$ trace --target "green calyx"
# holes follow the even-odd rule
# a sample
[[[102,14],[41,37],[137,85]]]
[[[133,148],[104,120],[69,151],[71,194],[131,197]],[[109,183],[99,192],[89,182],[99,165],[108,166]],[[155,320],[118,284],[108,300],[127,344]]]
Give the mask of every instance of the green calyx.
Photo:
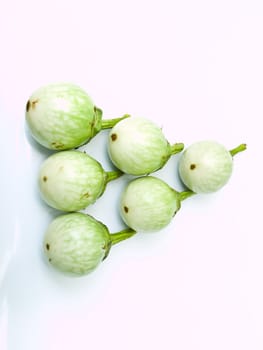
[[[167,142],[167,146],[166,155],[162,157],[161,162],[158,169],[156,169],[153,171],[152,172],[162,169],[171,157],[171,156],[181,152],[184,148],[184,144],[182,143],[178,143],[172,144],[172,145]]]
[[[92,138],[102,130],[106,129],[110,129],[116,125],[116,124],[122,120],[127,118],[131,116],[128,114],[123,115],[122,117],[110,119],[102,119],[103,111],[99,108],[95,106],[94,107],[94,115],[93,120],[91,124],[91,134],[90,138]]]
[[[99,132],[102,128],[102,117],[103,111],[99,108],[95,106],[94,107],[94,112],[93,119],[91,123],[91,127],[90,138],[87,142],[97,134],[99,133]]]
[[[104,193],[106,189],[108,183],[116,179],[117,179],[123,175],[124,173],[121,171],[120,170],[108,171],[107,172],[103,170],[104,172],[104,183],[103,181],[101,192],[99,197],[101,197]]]

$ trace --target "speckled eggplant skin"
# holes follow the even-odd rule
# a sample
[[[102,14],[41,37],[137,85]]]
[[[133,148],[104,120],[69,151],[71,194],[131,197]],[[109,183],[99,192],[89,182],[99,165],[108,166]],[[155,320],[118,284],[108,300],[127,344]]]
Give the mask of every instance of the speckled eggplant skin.
[[[92,217],[83,213],[71,213],[58,216],[50,223],[45,234],[44,241],[44,252],[50,264],[60,271],[72,275],[80,276],[85,275],[93,271],[107,255],[110,249],[111,241],[109,232],[106,226]]]
[[[229,180],[231,176],[233,168],[233,160],[231,154],[224,146],[217,142],[208,140],[197,142],[189,146],[183,153],[179,160],[179,174],[182,181],[187,187],[196,193],[208,193],[215,192],[222,188]]]
[[[115,166],[124,172],[136,176],[149,174],[163,167],[171,156],[171,148],[162,131],[158,126],[151,121],[145,118],[136,117],[132,117],[121,121],[114,126],[110,131],[108,139],[108,152],[111,159]]]
[[[34,91],[27,102],[26,107],[26,121],[29,129],[34,139],[43,146],[49,149],[56,150],[65,150],[75,148],[87,142],[99,132],[101,128],[102,111],[96,107],[91,99],[83,89],[76,85],[69,83],[57,83],[44,86]]]
[[[74,150],[63,151],[50,155],[42,164],[38,176],[38,184],[41,197],[48,205],[56,209],[64,211],[77,211],[85,208],[96,201],[103,193],[105,189],[107,181],[107,172],[104,171],[100,163],[86,153]]]
[[[144,176],[131,181],[124,190],[121,197],[120,210],[121,217],[128,226],[137,231],[144,232],[153,232],[158,231],[167,226],[171,221],[173,217],[180,208],[181,205],[180,200],[180,195],[166,183],[162,180],[153,176]]]

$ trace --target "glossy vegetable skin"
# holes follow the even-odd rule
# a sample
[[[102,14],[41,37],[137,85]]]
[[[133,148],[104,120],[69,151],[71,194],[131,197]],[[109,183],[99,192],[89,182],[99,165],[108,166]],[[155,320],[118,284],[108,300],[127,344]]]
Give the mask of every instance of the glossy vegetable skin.
[[[110,128],[122,119],[127,117],[127,114],[124,117],[106,120],[102,120],[102,110],[95,105],[89,95],[81,88],[75,84],[67,83],[56,83],[41,87],[33,92],[26,104],[26,121],[30,132],[34,139],[43,146],[49,149],[56,150],[66,150],[75,148],[88,142],[102,129]]]
[[[106,172],[102,167],[100,163],[86,153],[75,150],[70,150],[68,151],[63,151],[50,155],[42,164],[38,176],[38,184],[40,193],[42,198],[49,206],[62,211],[77,211],[85,208],[96,201],[104,192],[108,182],[114,180],[123,174],[119,171],[112,171]]]
[[[206,140],[204,141],[196,142],[189,146],[182,154],[179,160],[179,174],[182,181],[188,188],[197,193],[208,193],[215,192],[222,188],[229,180],[232,174],[233,168],[233,155],[246,149],[246,145],[242,144],[229,152],[222,144],[214,141]]]
[[[171,146],[166,139],[160,127],[151,121],[145,118],[131,117],[117,123],[110,131],[108,139],[108,152],[111,159],[115,166],[125,173],[137,176],[142,175],[146,175],[156,171],[164,166],[172,155],[182,151],[185,146],[181,143],[177,143]]]
[[[91,272],[108,256],[111,246],[134,235],[136,232],[131,229],[125,229],[119,232],[111,234],[105,225],[91,216],[83,213],[71,213],[58,216],[50,223],[45,233],[43,246],[45,255],[51,265],[60,271],[71,275],[82,276]]]
[[[193,194],[191,191],[178,192],[161,179],[153,176],[144,176],[130,181],[122,193],[120,204],[120,214],[125,223],[130,227],[137,231],[144,232],[153,232],[161,230],[169,224],[176,213],[178,212],[181,207],[181,201],[187,198]]]

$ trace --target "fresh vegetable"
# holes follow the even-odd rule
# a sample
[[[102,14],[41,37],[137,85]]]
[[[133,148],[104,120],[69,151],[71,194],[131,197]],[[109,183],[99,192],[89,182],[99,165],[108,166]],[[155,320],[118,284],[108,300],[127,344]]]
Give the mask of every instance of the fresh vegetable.
[[[230,151],[229,151],[222,145],[217,142],[207,140],[209,141],[202,141],[194,143],[185,150],[179,160],[179,175],[184,184],[190,189],[196,193],[209,193],[217,191],[226,184],[231,176],[233,168],[233,156],[238,153],[246,149],[246,145],[242,144]]]
[[[83,89],[71,83],[58,83],[42,87],[33,92],[26,105],[26,121],[32,135],[40,144],[49,149],[56,150],[65,150],[75,148],[90,141],[101,129],[111,128],[119,121],[128,116],[126,115],[121,118],[106,120],[102,120],[102,110],[95,106],[91,99]]]
[[[178,192],[172,188],[164,181],[154,176],[146,176],[138,178],[131,181],[124,190],[121,197],[120,206],[120,214],[125,223],[134,230],[144,232],[151,232],[160,230],[169,224],[176,213],[177,213],[181,206],[181,201],[194,194],[192,191],[188,191]]]
[[[108,182],[117,178],[123,174],[120,170],[106,172],[98,161],[87,154],[83,152],[75,150],[68,150],[55,153],[48,157],[41,165],[38,177],[38,183],[41,196],[47,204],[56,209],[64,211],[77,211],[85,208],[90,204],[95,202],[103,193]]]
[[[115,166],[124,172],[133,175],[145,175],[153,172],[163,167],[171,156],[183,150],[184,146],[182,143],[177,143],[173,145],[170,145],[164,136],[162,130],[158,126],[148,119],[136,117],[132,117],[121,121],[110,130],[108,140],[108,152],[111,159]]]
[[[63,272],[79,276],[87,274],[91,272],[108,256],[111,246],[134,235],[136,232],[131,229],[126,229],[117,233],[111,234],[106,226],[91,216],[83,213],[71,213],[57,216],[49,225],[45,234],[44,241],[44,251],[49,261],[54,267]]]

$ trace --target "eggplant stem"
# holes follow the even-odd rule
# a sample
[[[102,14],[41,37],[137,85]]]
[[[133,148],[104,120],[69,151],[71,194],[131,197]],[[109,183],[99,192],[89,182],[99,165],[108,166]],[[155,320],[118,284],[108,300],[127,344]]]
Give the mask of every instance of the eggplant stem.
[[[124,174],[123,172],[119,170],[114,170],[116,171],[109,171],[105,173],[107,174],[106,183],[107,183],[120,177]]]
[[[184,148],[184,144],[182,143],[176,143],[170,146],[171,150],[171,155],[178,153],[180,153]]]
[[[101,129],[109,129],[113,127],[119,122],[122,120],[127,118],[131,116],[128,114],[127,114],[123,115],[123,116],[119,118],[107,119],[102,120],[101,125]]]
[[[179,195],[180,201],[182,201],[196,194],[195,192],[188,190],[180,192],[179,191]]]
[[[111,241],[112,245],[113,245],[129,238],[136,234],[137,232],[130,228],[128,228],[121,231],[114,233],[110,234],[111,238]]]
[[[243,143],[244,144],[241,144],[233,149],[229,151],[232,157],[236,155],[238,153],[243,151],[247,149],[247,145]]]

